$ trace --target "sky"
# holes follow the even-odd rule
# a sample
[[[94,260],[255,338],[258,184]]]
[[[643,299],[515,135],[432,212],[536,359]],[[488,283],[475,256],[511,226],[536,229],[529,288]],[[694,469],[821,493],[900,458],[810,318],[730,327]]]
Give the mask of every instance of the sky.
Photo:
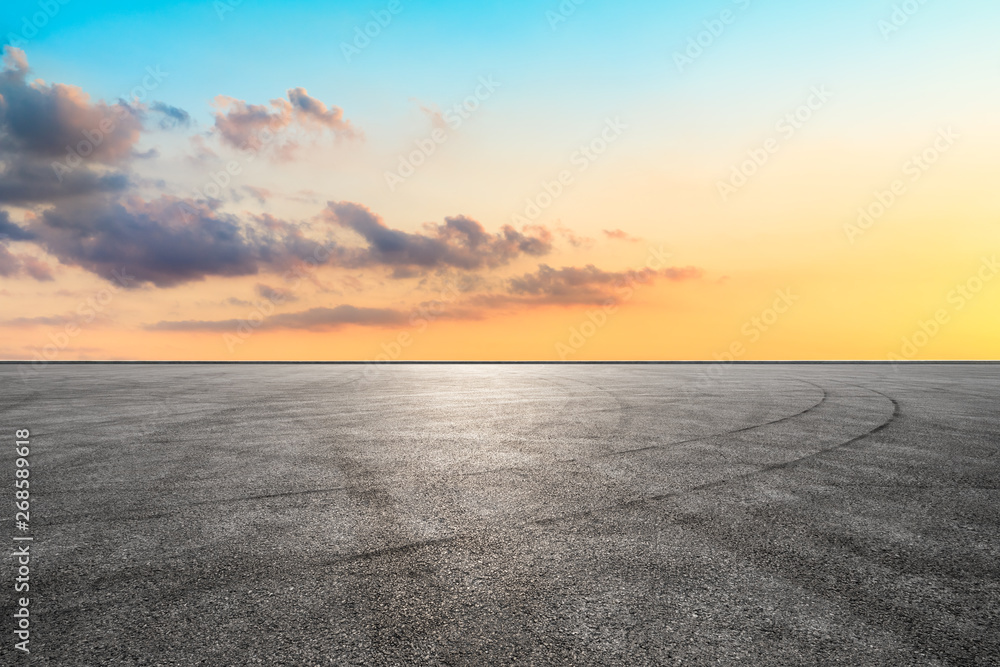
[[[996,195],[1000,102],[999,4],[985,0],[811,3],[755,0],[608,3],[591,0],[488,2],[283,2],[226,0],[170,3],[18,0],[0,7],[0,359],[47,362],[75,360],[871,360],[996,359],[1000,350],[1000,199]]]

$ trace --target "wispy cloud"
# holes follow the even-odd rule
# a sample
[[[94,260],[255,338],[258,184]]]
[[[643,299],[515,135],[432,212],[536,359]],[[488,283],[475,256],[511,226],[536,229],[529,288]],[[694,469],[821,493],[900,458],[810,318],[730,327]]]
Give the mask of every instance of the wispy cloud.
[[[151,110],[161,115],[159,126],[163,129],[172,129],[176,127],[180,127],[185,128],[191,125],[191,115],[186,111],[177,107],[161,102],[155,102],[150,105]]]
[[[594,266],[553,268],[543,264],[534,272],[509,279],[507,286],[508,294],[518,298],[523,302],[554,304],[592,304],[617,300],[619,290],[638,284],[648,285],[660,279],[678,282],[700,278],[704,274],[698,267],[669,267],[658,270],[649,269],[618,271],[605,271]],[[494,303],[500,303],[504,297],[490,296]]]
[[[342,108],[327,105],[319,100],[308,95],[305,88],[298,87],[287,90],[287,98],[272,99],[268,105],[250,104],[243,100],[223,95],[217,96],[214,101],[214,129],[224,144],[243,150],[258,150],[265,146],[271,146],[270,154],[280,159],[288,159],[299,146],[299,142],[286,134],[293,128],[308,133],[330,132],[337,138],[358,138],[362,134],[344,116]]]
[[[631,242],[640,242],[642,239],[632,236],[620,229],[609,230],[605,229],[602,233],[608,238],[614,240],[619,240]]]
[[[404,324],[409,320],[409,313],[391,309],[357,307],[350,305],[340,305],[333,308],[319,307],[298,312],[273,315],[259,325],[259,329],[329,330],[348,325],[385,327]],[[227,320],[202,320],[164,321],[145,327],[153,331],[208,331],[225,332],[235,330],[246,322],[237,318]]]

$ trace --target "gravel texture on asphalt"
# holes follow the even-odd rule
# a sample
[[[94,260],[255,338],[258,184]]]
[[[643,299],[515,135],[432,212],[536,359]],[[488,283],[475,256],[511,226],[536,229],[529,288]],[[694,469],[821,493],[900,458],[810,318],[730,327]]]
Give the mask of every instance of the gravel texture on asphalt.
[[[31,664],[43,665],[557,664],[562,665],[997,665],[1000,658],[1000,365],[762,365],[756,366],[608,365],[261,366],[257,365],[51,365],[41,369],[0,365],[0,422],[7,440],[0,462],[9,497],[1,506],[12,545],[14,430],[31,429]],[[13,560],[2,565],[3,626],[0,663],[27,662],[13,648]]]

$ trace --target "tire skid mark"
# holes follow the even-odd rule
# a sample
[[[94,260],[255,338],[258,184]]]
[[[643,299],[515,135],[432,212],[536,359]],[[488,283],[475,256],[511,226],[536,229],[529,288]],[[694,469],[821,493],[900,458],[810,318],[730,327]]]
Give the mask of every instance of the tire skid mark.
[[[42,392],[36,391],[31,394],[22,398],[21,400],[8,404],[0,405],[0,414],[10,413],[16,410],[26,404],[33,401]]]
[[[620,503],[590,510],[529,521],[526,525],[549,525],[568,520],[584,519],[600,513],[657,502],[676,499],[698,492],[720,488],[765,473],[790,468],[800,463],[848,446],[871,436],[887,428],[901,416],[901,410],[898,401],[881,392],[873,389],[868,390],[890,400],[894,410],[887,419],[880,424],[861,434],[846,441],[789,461],[768,465],[747,473],[702,484],[682,490],[649,496],[642,496]]]
[[[979,490],[992,491],[1000,490],[998,486],[965,485],[921,484],[881,484],[859,483],[842,483],[828,484],[833,488],[858,488],[881,489],[901,489],[924,490],[975,491]]]
[[[769,465],[748,473],[695,486],[685,490],[649,496],[643,496],[612,505],[585,511],[531,520],[521,523],[519,527],[546,526],[562,522],[588,518],[600,513],[645,505],[650,503],[676,499],[690,494],[722,487],[770,471],[787,468],[825,453],[849,446],[887,428],[900,416],[900,407],[896,400],[876,390],[868,390],[882,396],[893,404],[893,413],[885,421],[866,432],[841,443],[790,461]],[[494,528],[487,525],[483,529],[442,538],[415,541],[353,554],[338,555],[313,567],[336,567],[361,562],[369,562],[378,558],[405,554],[467,540],[491,532]],[[336,487],[338,488],[256,496],[191,503],[185,506],[266,498],[344,490],[350,490],[354,487]],[[823,398],[815,405],[799,413],[763,424],[741,428],[728,433],[737,433],[775,423],[782,422],[815,409],[827,399],[829,393],[823,388]],[[119,519],[124,521],[162,518],[171,514],[165,514]],[[476,474],[485,474],[493,471],[484,471]]]
[[[860,435],[828,448],[793,460],[767,466],[739,476],[703,484],[684,490],[650,496],[642,496],[617,504],[582,512],[531,520],[521,523],[521,527],[552,525],[563,521],[590,517],[599,513],[682,497],[689,494],[721,487],[764,472],[787,468],[825,453],[848,446],[885,429],[899,417],[900,410],[899,405],[893,398],[875,390],[869,390],[889,400],[893,406],[893,414],[881,424]],[[369,562],[377,558],[404,554],[475,538],[478,534],[491,532],[493,528],[487,525],[482,530],[441,538],[408,542],[399,545],[370,550],[355,554],[338,555],[318,565],[322,566],[338,566],[361,562]],[[156,519],[166,517],[191,506],[217,503],[246,501],[278,497],[340,491],[358,491],[353,487],[337,487],[330,489],[322,489],[224,499],[201,501],[173,508],[166,514],[148,515],[137,517],[121,517],[120,521]],[[691,442],[743,432],[790,420],[816,409],[828,399],[828,391],[814,384],[823,391],[823,397],[814,405],[798,413],[762,424],[753,425],[723,433],[693,439],[685,442]],[[479,471],[468,475],[487,474],[494,471]],[[669,443],[655,447],[675,445],[680,443]],[[62,522],[48,522],[44,525],[50,525]],[[109,520],[102,516],[103,521]]]
[[[838,444],[793,460],[767,466],[745,474],[699,485],[680,491],[640,497],[617,504],[591,510],[522,522],[521,527],[554,525],[563,521],[587,518],[599,513],[644,505],[649,503],[675,499],[694,493],[717,488],[770,471],[787,468],[825,453],[846,447],[881,431],[891,425],[900,415],[900,407],[896,400],[876,390],[869,390],[889,400],[893,406],[893,412],[886,421],[860,435]],[[493,527],[485,526],[482,530],[441,538],[410,542],[395,546],[371,550],[351,555],[337,556],[318,565],[327,567],[352,564],[358,562],[368,562],[378,558],[409,553],[426,548],[433,548],[469,539],[491,531]],[[815,409],[827,399],[829,393],[823,388],[823,398],[815,405],[797,414],[767,423],[776,423],[790,419]],[[768,425],[763,424],[731,431],[736,433]],[[484,474],[490,471],[469,474]]]
[[[698,437],[684,440],[658,444],[629,450],[618,450],[605,455],[605,457],[637,453],[668,447],[675,446],[732,435],[784,422],[806,414],[821,407],[827,401],[828,393],[823,387],[807,381],[799,380],[816,387],[822,391],[822,396],[818,402],[797,413],[759,424],[752,425],[733,430]]]
[[[474,535],[470,533],[461,535],[410,542],[399,545],[370,550],[355,554],[336,555],[330,559],[314,565],[319,567],[344,565],[362,561],[369,561],[386,556],[391,556],[413,552],[425,548],[430,548],[440,546],[462,540],[468,539]]]
[[[512,473],[524,477],[528,476],[536,470],[534,468],[520,467],[509,467],[505,468],[497,468],[471,472],[461,473],[456,476],[463,478],[477,476],[483,476],[493,474]]]
[[[872,389],[868,389],[890,401],[893,408],[892,413],[886,421],[867,432],[842,443],[829,447],[793,460],[764,467],[760,472],[768,472],[774,470],[785,469],[791,467],[800,463],[849,446],[859,441],[867,438],[887,428],[895,422],[901,415],[901,408],[899,403],[893,398],[879,391]]]
[[[198,501],[172,506],[164,512],[153,515],[139,515],[115,517],[104,514],[96,515],[91,514],[71,515],[63,515],[51,521],[40,521],[38,525],[70,525],[80,523],[84,523],[89,519],[99,518],[103,522],[131,521],[170,517],[191,507],[216,504],[247,502],[276,498],[338,492],[339,491],[351,491],[354,487],[335,487],[331,488],[253,495]],[[41,498],[51,494],[36,494]]]
[[[586,466],[588,460],[608,458],[623,454],[634,453],[706,440],[760,428],[785,421],[805,414],[820,407],[828,399],[828,394],[824,388],[812,382],[796,379],[796,381],[804,382],[821,390],[823,394],[819,402],[798,413],[760,424],[752,425],[738,429],[680,441],[659,444],[632,450],[620,450],[587,458],[579,462]],[[513,472],[527,476],[536,471],[532,468],[520,467],[504,467],[466,473],[461,473],[459,477],[477,476],[498,473]],[[578,462],[578,458],[558,459],[550,461],[549,465]]]
[[[997,401],[997,396],[992,396],[988,397],[980,394],[966,391],[961,391],[939,386],[929,388],[930,391],[941,391],[953,395],[968,396],[987,401]],[[992,451],[984,456],[980,457],[983,460],[992,458],[1000,454],[1000,439],[998,439]],[[845,385],[866,389],[857,385],[847,383],[837,380],[832,380]],[[954,429],[958,431],[975,432],[970,430],[959,427]]]

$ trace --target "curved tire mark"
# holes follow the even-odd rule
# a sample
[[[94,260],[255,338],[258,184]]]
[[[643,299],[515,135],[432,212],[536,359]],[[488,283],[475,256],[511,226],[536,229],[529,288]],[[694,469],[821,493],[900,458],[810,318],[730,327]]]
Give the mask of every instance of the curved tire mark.
[[[867,438],[887,428],[901,416],[901,408],[898,402],[891,397],[879,391],[855,385],[850,385],[876,393],[890,401],[893,407],[893,411],[886,421],[867,432],[843,442],[796,459],[778,464],[773,464],[762,469],[758,472],[764,472],[791,467],[803,461],[809,460],[830,452],[849,446],[854,443]]]
[[[821,407],[826,401],[829,393],[822,387],[811,382],[798,380],[816,387],[822,391],[822,396],[818,402],[794,414],[763,423],[744,427],[737,429],[679,441],[658,444],[645,447],[627,450],[618,450],[604,456],[611,456],[636,453],[711,439],[735,434],[768,426],[786,421],[806,414]]]
[[[545,525],[557,523],[562,521],[586,518],[602,512],[617,510],[649,503],[679,498],[697,492],[719,488],[757,475],[775,470],[785,469],[827,453],[843,448],[869,437],[887,428],[901,416],[901,409],[899,403],[891,397],[881,392],[856,385],[850,385],[878,394],[891,402],[894,410],[885,421],[862,434],[832,446],[792,460],[768,465],[738,476],[717,480],[674,492],[641,497],[620,503],[590,510],[529,521],[525,525]],[[784,421],[798,415],[794,415],[777,421]],[[735,433],[755,427],[748,427],[731,433]],[[819,404],[813,408],[807,409],[803,413],[816,408]],[[824,389],[824,402],[827,395]]]

